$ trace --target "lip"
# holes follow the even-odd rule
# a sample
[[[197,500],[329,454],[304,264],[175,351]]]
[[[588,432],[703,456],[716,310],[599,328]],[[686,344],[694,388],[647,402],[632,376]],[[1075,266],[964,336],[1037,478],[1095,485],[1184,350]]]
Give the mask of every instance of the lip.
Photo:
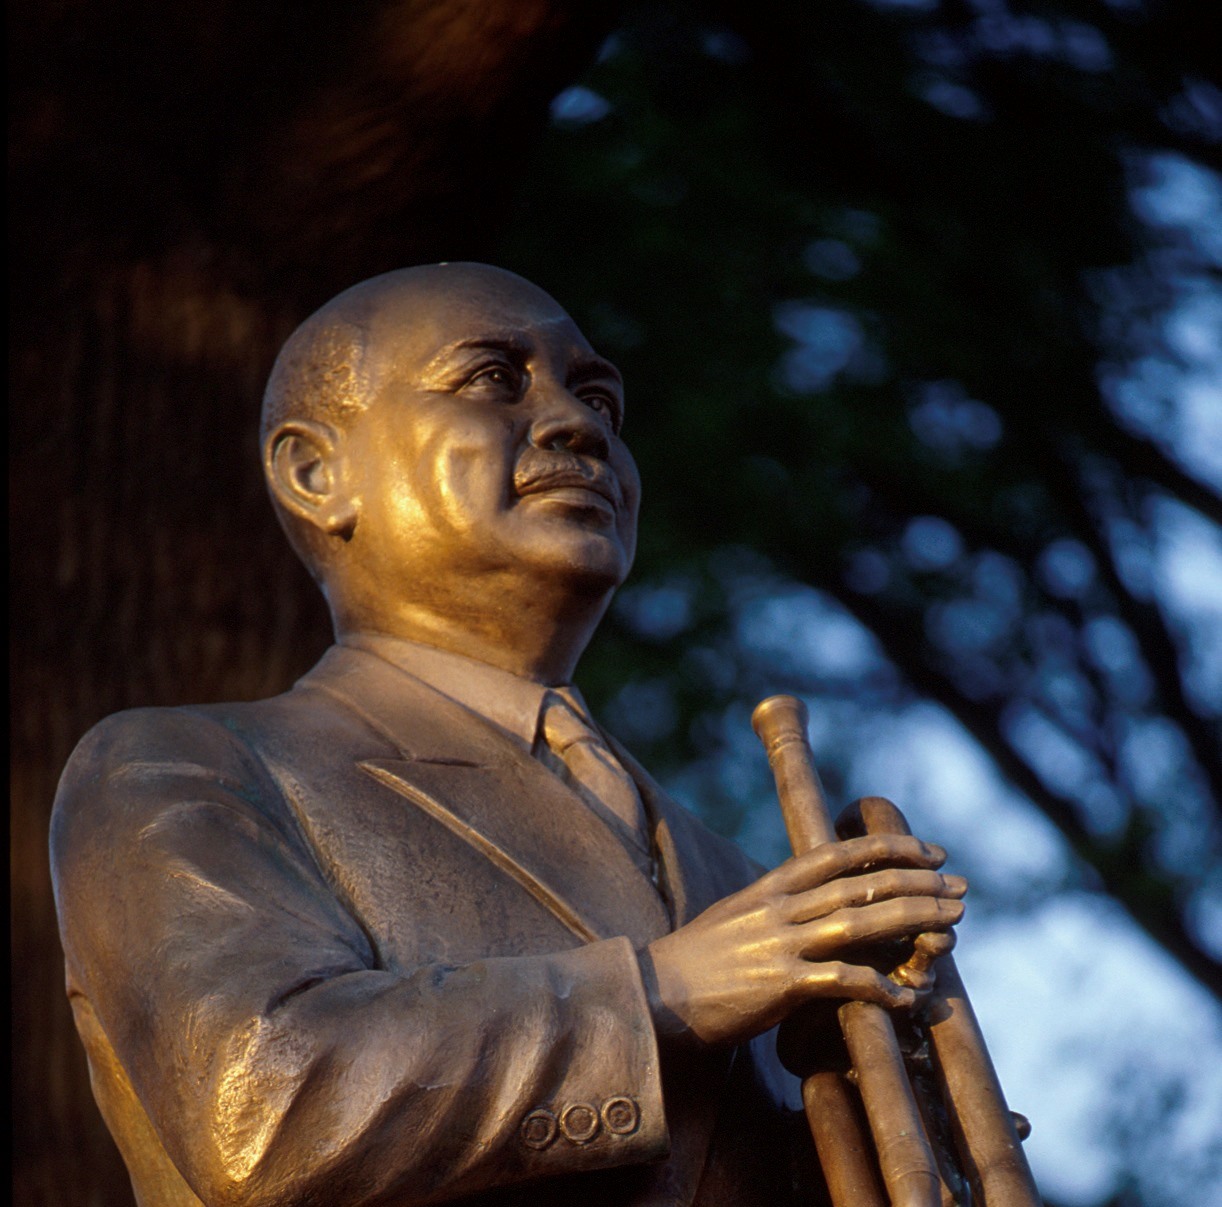
[[[542,494],[551,495],[579,506],[609,506],[613,512],[618,512],[622,504],[622,496],[614,479],[608,471],[595,471],[589,472],[565,467],[531,476],[514,484],[515,493],[522,498]]]

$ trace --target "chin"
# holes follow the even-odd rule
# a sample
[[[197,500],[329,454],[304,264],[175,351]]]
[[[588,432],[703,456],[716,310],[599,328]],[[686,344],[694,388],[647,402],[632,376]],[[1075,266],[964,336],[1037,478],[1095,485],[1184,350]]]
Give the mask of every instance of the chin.
[[[580,559],[556,564],[551,569],[557,579],[562,579],[570,590],[583,598],[591,598],[608,595],[620,586],[627,575],[627,567],[619,562],[612,564],[597,562],[590,559]]]
[[[517,545],[521,561],[531,566],[540,576],[564,580],[584,597],[611,592],[624,581],[631,566],[633,549],[626,547],[618,532],[601,525],[595,526],[570,522],[533,527],[528,543]]]
[[[535,550],[528,560],[538,576],[558,583],[562,583],[574,594],[586,599],[610,594],[625,580],[630,566],[630,561],[619,548],[591,548],[586,543],[574,549],[571,544],[568,549]]]

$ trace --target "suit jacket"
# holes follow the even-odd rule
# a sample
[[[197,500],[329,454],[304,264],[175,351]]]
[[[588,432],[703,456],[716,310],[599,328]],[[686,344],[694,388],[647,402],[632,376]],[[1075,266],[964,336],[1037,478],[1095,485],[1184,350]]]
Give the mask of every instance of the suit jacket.
[[[197,1207],[202,1204],[582,1204],[644,1207],[776,1204],[788,1200],[790,1173],[773,1047],[766,1038],[738,1051],[658,1050],[635,951],[755,878],[759,870],[662,793],[622,750],[652,819],[661,868],[661,892],[567,786],[488,723],[372,654],[336,646],[290,693],[257,703],[127,712],[104,721],[83,740],[64,774],[52,821],[53,868],[71,1003],[88,1054],[96,1099],[128,1165],[140,1207]]]

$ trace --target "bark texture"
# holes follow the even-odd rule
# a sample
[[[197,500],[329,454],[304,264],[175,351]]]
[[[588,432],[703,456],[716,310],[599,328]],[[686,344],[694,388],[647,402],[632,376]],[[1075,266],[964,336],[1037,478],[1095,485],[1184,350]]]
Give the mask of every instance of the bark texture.
[[[503,5],[461,0],[320,4],[84,4],[18,4],[13,23],[13,353],[11,362],[13,670],[12,821],[15,1201],[25,1204],[129,1205],[128,1179],[96,1112],[66,1000],[47,859],[47,825],[58,774],[77,739],[100,717],[129,706],[262,697],[283,689],[312,662],[330,637],[323,604],[278,531],[260,479],[256,439],[260,393],[275,352],[296,323],[329,296],[359,279],[409,263],[491,256],[551,97],[587,64],[613,20],[615,5],[529,0]]]

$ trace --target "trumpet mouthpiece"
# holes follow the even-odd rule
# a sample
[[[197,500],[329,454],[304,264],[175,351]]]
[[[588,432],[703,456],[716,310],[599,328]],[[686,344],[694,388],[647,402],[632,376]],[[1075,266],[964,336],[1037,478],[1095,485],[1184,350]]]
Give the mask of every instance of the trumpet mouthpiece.
[[[795,738],[806,741],[809,715],[804,702],[791,695],[781,694],[766,698],[754,709],[751,720],[754,731],[766,747],[771,747],[777,741]]]

